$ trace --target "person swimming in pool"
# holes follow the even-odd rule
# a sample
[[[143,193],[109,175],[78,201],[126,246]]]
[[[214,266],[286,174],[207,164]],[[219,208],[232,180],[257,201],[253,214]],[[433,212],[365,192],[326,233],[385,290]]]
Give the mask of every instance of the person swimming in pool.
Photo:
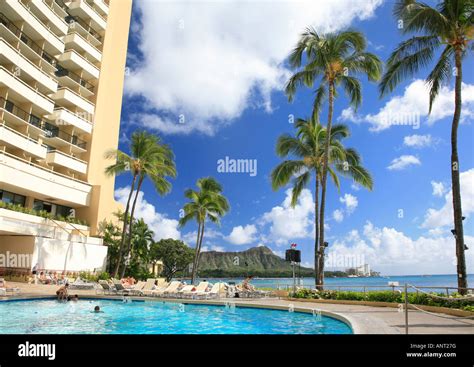
[[[67,300],[68,298],[68,289],[69,285],[67,282],[65,285],[60,287],[56,292],[57,297],[58,301]]]
[[[94,311],[92,312],[97,313],[101,313],[104,311],[101,311],[100,306],[96,305],[94,308]]]

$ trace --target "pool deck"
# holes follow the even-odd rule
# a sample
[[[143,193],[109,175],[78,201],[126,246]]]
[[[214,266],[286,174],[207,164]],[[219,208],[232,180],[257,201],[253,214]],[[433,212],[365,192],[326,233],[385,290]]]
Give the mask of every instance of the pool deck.
[[[231,302],[238,306],[274,308],[275,309],[288,309],[292,304],[295,311],[312,313],[314,309],[321,310],[322,314],[332,316],[350,323],[355,334],[405,334],[405,314],[396,308],[340,304],[304,302],[274,298],[254,299],[222,299],[205,301],[187,299],[183,300],[163,299],[152,297],[132,297],[132,298],[156,301],[163,301],[188,303],[221,304]],[[456,317],[442,314],[433,315],[414,310],[409,310],[409,334],[474,334],[474,319],[456,319]],[[20,295],[12,297],[0,297],[0,299],[17,299],[32,298],[44,296],[54,296],[58,286],[50,285],[35,285],[20,283],[8,282],[8,287],[17,287],[21,290]],[[77,294],[81,297],[116,298],[122,297],[97,295],[95,290],[77,290],[71,289],[69,294]]]

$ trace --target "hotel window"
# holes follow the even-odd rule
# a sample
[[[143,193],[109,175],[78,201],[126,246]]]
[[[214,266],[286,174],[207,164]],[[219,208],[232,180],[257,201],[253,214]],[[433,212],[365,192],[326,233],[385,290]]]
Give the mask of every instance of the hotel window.
[[[30,115],[29,121],[30,123],[31,124],[37,127],[40,127],[41,123],[41,119],[38,117],[34,115]]]
[[[11,113],[13,113],[14,105],[12,102],[7,100],[5,103],[5,110],[6,110]]]
[[[8,203],[16,205],[23,206],[25,205],[26,197],[22,195],[17,194],[2,190],[0,190],[0,200],[6,203]]]
[[[33,209],[39,211],[45,211],[48,213],[52,213],[53,205],[53,204],[41,201],[42,200],[34,200],[34,202]]]
[[[73,213],[73,209],[69,207],[61,205],[56,205],[56,215],[64,217],[68,217],[73,216],[72,213]]]

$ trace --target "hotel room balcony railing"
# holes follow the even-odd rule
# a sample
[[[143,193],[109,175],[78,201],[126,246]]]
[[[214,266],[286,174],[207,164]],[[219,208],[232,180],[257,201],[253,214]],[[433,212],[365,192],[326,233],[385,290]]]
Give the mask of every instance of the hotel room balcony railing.
[[[0,97],[0,108],[1,108],[18,117],[28,123],[44,131],[46,137],[51,138],[56,137],[71,144],[75,145],[83,149],[86,149],[86,142],[80,139],[76,136],[65,132],[59,129],[59,127],[45,121],[38,117],[23,110],[14,104],[10,101],[6,100],[2,97]]]
[[[80,85],[90,91],[93,92],[94,87],[93,85],[89,83],[78,75],[59,65],[58,66],[57,65],[58,69],[54,74],[58,77],[67,76]]]
[[[76,22],[78,24],[91,35],[95,38],[100,42],[102,42],[102,37],[93,29],[83,21],[83,20],[76,16],[68,15],[65,19],[68,24],[72,22]]]
[[[50,64],[56,67],[56,62],[55,58],[43,50],[43,48],[36,43],[30,38],[26,35],[17,27],[2,13],[0,13],[0,23],[2,24],[9,30],[19,39],[29,47],[44,60]]]

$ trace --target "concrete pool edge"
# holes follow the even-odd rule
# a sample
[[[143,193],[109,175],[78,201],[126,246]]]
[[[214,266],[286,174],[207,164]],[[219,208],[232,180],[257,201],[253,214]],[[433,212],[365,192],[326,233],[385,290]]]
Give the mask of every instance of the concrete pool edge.
[[[150,297],[130,296],[129,298],[135,301],[164,302],[174,303],[204,305],[223,306],[229,303],[233,303],[236,307],[274,310],[285,311],[289,312],[289,307],[281,305],[267,305],[256,302],[243,302],[235,301],[235,298],[230,298],[214,300],[204,300],[182,299]],[[313,314],[314,310],[320,311],[321,315],[327,317],[337,320],[345,324],[351,330],[351,334],[361,334],[364,332],[359,332],[359,326],[355,323],[351,322],[350,318],[341,314],[327,311],[315,308],[303,307],[294,307],[294,312],[302,313]],[[5,302],[15,302],[56,299],[56,296],[49,296],[23,295],[21,296],[8,297],[0,299],[0,303]],[[104,295],[84,295],[80,300],[111,300],[120,301],[124,298],[122,296]]]

